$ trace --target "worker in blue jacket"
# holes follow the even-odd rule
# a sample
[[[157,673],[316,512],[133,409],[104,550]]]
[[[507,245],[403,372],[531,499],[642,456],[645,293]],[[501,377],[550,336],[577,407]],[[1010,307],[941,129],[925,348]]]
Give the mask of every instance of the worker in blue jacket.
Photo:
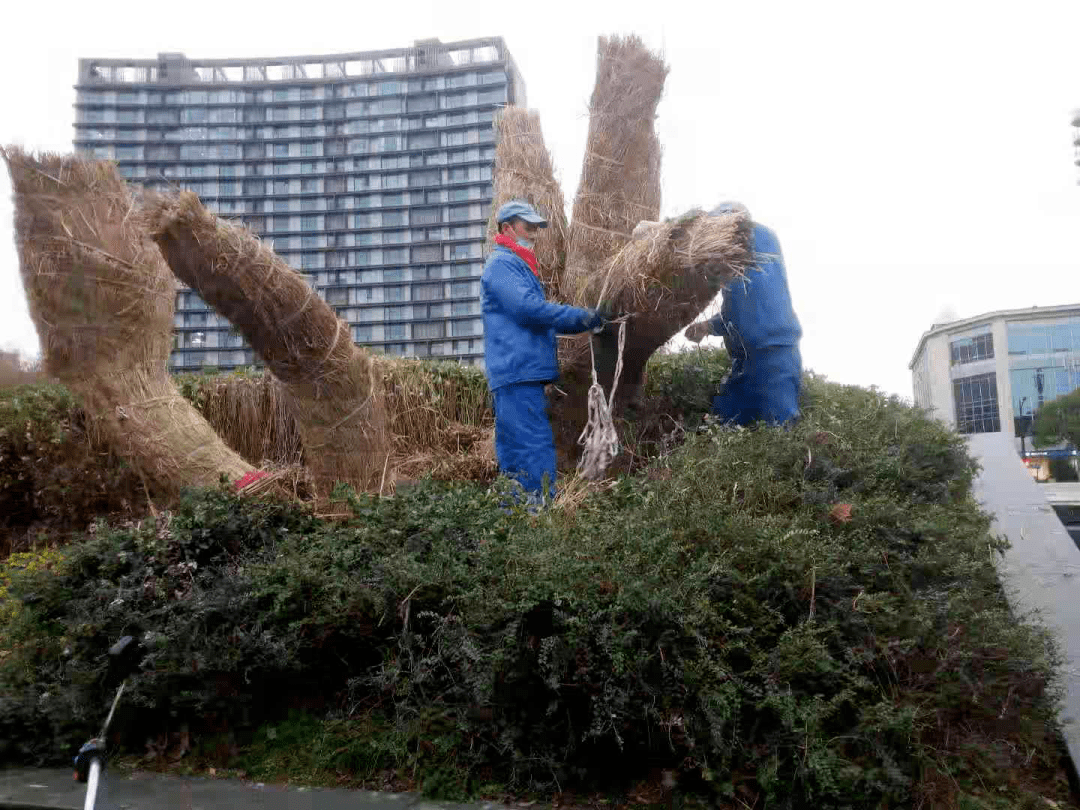
[[[576,334],[603,327],[605,320],[598,312],[547,301],[533,248],[535,238],[549,224],[530,204],[516,199],[501,206],[495,215],[499,232],[482,274],[482,295],[485,341],[485,372],[494,400],[496,454],[500,472],[521,484],[531,503],[539,505],[554,495],[556,460],[554,437],[547,411],[546,384],[558,378],[556,334]]]
[[[736,279],[724,289],[721,312],[712,319],[693,324],[686,329],[685,336],[696,343],[710,334],[723,337],[732,365],[721,392],[713,399],[713,413],[723,421],[744,425],[760,420],[774,424],[788,423],[798,418],[802,368],[799,346],[802,330],[792,304],[782,252],[776,234],[765,226],[755,222],[752,228],[752,244],[755,262],[742,279]],[[750,214],[742,203],[724,203],[709,213],[714,216],[736,212]]]

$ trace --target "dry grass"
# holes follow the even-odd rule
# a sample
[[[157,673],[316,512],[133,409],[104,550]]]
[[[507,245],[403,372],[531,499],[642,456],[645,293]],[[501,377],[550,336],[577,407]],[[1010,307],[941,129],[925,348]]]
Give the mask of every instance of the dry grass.
[[[502,110],[495,119],[496,143],[493,204],[488,226],[489,235],[492,239],[497,231],[493,217],[499,207],[510,200],[521,199],[529,203],[548,219],[549,225],[538,237],[536,247],[540,276],[547,286],[549,296],[558,297],[567,258],[568,229],[563,192],[555,177],[552,158],[545,145],[538,114],[534,111],[512,106]]]
[[[393,432],[395,453],[410,456],[434,448],[443,448],[455,451],[459,444],[455,432],[461,425],[484,429],[494,424],[486,384],[480,376],[466,376],[457,365],[380,357],[375,361],[384,386],[388,419]]]
[[[291,268],[253,234],[209,213],[191,191],[169,196],[150,195],[144,202],[139,220],[158,244],[175,274],[240,331],[282,384],[282,396],[302,435],[306,460],[320,496],[328,496],[335,482],[345,482],[362,491],[378,487],[391,450],[381,388],[371,356],[353,343],[349,328],[298,272]]]
[[[494,445],[494,428],[459,424],[444,432],[441,445],[417,451],[410,455],[396,457],[393,462],[393,477],[395,481],[413,479],[428,475],[438,480],[464,480],[487,482],[494,480],[498,474]]]
[[[590,280],[629,239],[638,221],[659,219],[661,149],[653,127],[668,69],[662,59],[648,50],[637,36],[599,38],[596,82],[590,103],[590,122],[581,177],[573,209],[566,280],[561,293],[575,305],[594,306],[601,302],[587,298]]]
[[[490,480],[495,474],[492,415],[487,387],[480,373],[453,364],[376,356],[373,361],[384,391],[386,416],[392,437],[389,458],[383,457],[386,474],[372,485],[371,491],[389,490],[394,480],[417,478],[428,472],[440,479]],[[281,383],[271,375],[257,373],[186,377],[183,383],[195,403],[224,441],[248,460],[270,470],[306,464],[307,455],[301,433],[289,409],[285,408]]]
[[[269,374],[212,376],[199,381],[199,409],[220,436],[247,461],[267,469],[304,463],[303,444],[298,427],[286,405],[280,383]]]
[[[120,456],[129,460],[154,490],[175,491],[186,486],[216,483],[221,476],[235,481],[252,468],[222,442],[199,413],[182,397],[165,369],[171,345],[175,282],[159,253],[132,220],[133,203],[127,187],[113,164],[59,155],[33,156],[16,147],[3,151],[13,183],[20,270],[32,317],[42,342],[44,369],[78,396],[95,424]]]

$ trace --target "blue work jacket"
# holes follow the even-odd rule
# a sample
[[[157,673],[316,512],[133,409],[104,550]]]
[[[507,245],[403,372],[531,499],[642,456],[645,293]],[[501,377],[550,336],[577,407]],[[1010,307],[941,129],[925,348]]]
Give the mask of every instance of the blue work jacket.
[[[573,334],[585,331],[593,316],[588,310],[547,301],[542,284],[523,259],[504,246],[495,246],[485,265],[482,277],[482,296],[485,348],[485,369],[490,390],[494,390],[509,384],[527,382],[550,382],[558,378],[556,334]]]
[[[720,314],[710,320],[713,332],[723,337],[729,354],[734,357],[743,356],[764,349],[797,346],[802,335],[801,326],[793,308],[784,262],[778,238],[772,230],[758,223],[753,224],[753,246],[755,265],[747,270],[746,278],[733,280],[723,291],[723,302]]]

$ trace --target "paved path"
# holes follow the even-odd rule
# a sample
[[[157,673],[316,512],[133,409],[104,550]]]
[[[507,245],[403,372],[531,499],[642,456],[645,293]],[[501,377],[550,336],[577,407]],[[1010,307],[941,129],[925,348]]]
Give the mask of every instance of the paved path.
[[[108,771],[104,788],[99,798],[97,810],[282,810],[493,810],[501,805],[478,803],[469,805],[429,802],[414,794],[384,793],[354,790],[273,786],[233,780],[168,776],[146,773],[124,776]],[[83,808],[85,786],[74,781],[70,769],[10,769],[0,771],[0,810],[30,810],[38,808]]]
[[[1011,438],[998,434],[975,434],[969,437],[970,450],[983,468],[975,487],[975,494],[985,509],[995,516],[994,531],[1007,537],[1011,544],[999,567],[1011,603],[1017,612],[1038,611],[1042,620],[1054,631],[1066,660],[1062,674],[1065,696],[1062,712],[1065,739],[1074,764],[1080,766],[1080,677],[1080,550],[1067,532],[1047,499],[1044,486],[1036,483],[1018,456]]]

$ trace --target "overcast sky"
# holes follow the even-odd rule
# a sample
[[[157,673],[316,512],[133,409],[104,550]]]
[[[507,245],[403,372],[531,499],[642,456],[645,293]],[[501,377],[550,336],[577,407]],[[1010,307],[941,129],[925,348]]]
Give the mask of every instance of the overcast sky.
[[[586,109],[594,78],[597,35],[634,32],[664,54],[671,68],[657,124],[664,151],[664,215],[729,198],[744,200],[756,219],[776,229],[784,251],[796,310],[804,326],[803,363],[833,379],[911,396],[909,361],[921,333],[935,321],[998,309],[1080,303],[1080,203],[1069,114],[1080,105],[1080,3],[1070,0],[1025,3],[957,0],[896,3],[756,0],[665,3],[655,2],[372,2],[168,4],[133,2],[67,5],[46,0],[22,8],[34,17],[23,25],[9,15],[0,49],[0,143],[70,151],[78,57],[154,57],[159,51],[181,51],[194,58],[328,53],[408,46],[417,38],[504,37],[526,81],[529,105],[538,110],[569,201],[577,184],[587,126]],[[10,185],[5,171],[0,176],[0,347],[37,353],[37,339],[28,316],[12,239]]]

